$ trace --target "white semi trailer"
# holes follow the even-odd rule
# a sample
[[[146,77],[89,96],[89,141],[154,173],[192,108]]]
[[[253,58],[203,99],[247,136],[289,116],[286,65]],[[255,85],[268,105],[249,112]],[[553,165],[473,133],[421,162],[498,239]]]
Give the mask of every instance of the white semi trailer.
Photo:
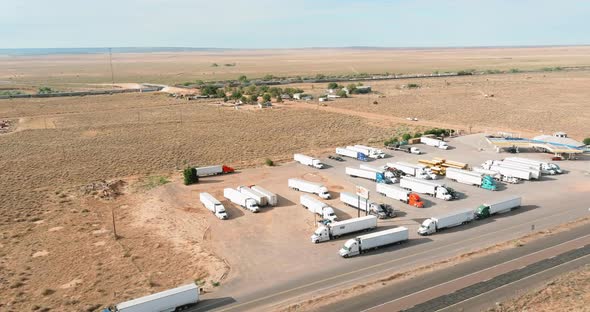
[[[392,172],[385,169],[385,166],[375,166],[367,164],[361,164],[359,165],[360,169],[372,171],[382,173],[385,177],[390,179],[393,183],[397,182]]]
[[[204,192],[199,194],[199,198],[202,204],[209,210],[213,213],[214,213],[216,217],[223,220],[228,218],[228,215],[223,205],[215,198],[210,194]]]
[[[182,286],[128,301],[118,304],[114,307],[103,309],[103,312],[151,312],[176,311],[184,309],[196,304],[199,300],[199,287],[193,283]]]
[[[441,140],[433,138],[425,137],[424,136],[420,138],[420,142],[429,146],[431,146],[446,150],[448,149],[448,144],[445,142]]]
[[[467,210],[463,210],[451,213],[438,217],[434,217],[426,219],[421,225],[417,232],[423,236],[432,234],[441,230],[447,228],[458,226],[472,221],[475,217],[473,208]]]
[[[416,177],[422,179],[433,179],[437,176],[428,168],[424,166],[420,165],[412,164],[405,162],[396,162],[394,163],[387,163],[388,167],[397,169],[403,172],[404,174]]]
[[[253,198],[257,203],[259,207],[263,207],[268,205],[267,197],[260,193],[246,186],[239,186],[238,185],[237,190],[251,198]]]
[[[386,154],[380,149],[375,148],[367,146],[361,145],[354,145],[353,147],[360,151],[364,153],[363,151],[367,151],[366,152],[365,154],[372,158],[385,158]],[[370,156],[373,155],[375,156]]]
[[[410,177],[403,177],[400,181],[400,187],[419,193],[423,194],[427,194],[443,200],[449,200],[453,199],[453,197],[447,188],[447,187],[442,184],[422,180]]]
[[[418,195],[410,192],[410,191],[401,188],[394,185],[376,184],[376,192],[386,197],[401,201],[405,203],[419,208],[423,208],[424,203],[423,203]]]
[[[300,204],[305,208],[314,213],[318,215],[324,220],[329,220],[333,222],[337,220],[337,217],[332,207],[318,200],[311,196],[307,195],[300,195]]]
[[[299,179],[295,178],[288,179],[288,184],[289,188],[299,191],[315,194],[324,199],[329,199],[331,196],[326,187],[322,184]]]
[[[343,257],[346,258],[360,254],[372,249],[376,249],[385,246],[406,241],[409,237],[408,229],[404,227],[398,227],[396,228],[390,229],[369,234],[359,236],[353,239],[346,241],[343,247],[339,250],[339,254]]]
[[[361,231],[367,231],[373,229],[377,227],[377,217],[371,215],[362,217],[345,220],[344,221],[334,222],[319,226],[311,237],[311,241],[314,243],[317,243],[330,240],[345,235]]]
[[[540,161],[535,160],[526,158],[518,157],[508,157],[503,161],[517,162],[527,164],[534,166],[538,168],[545,174],[560,174],[563,172],[557,164]]]
[[[343,156],[354,158],[358,160],[364,161],[368,161],[368,156],[364,153],[353,150],[347,148],[337,147],[336,150],[336,154]]]
[[[276,194],[271,192],[260,186],[256,185],[255,185],[250,188],[253,190],[254,190],[263,195],[267,198],[267,203],[272,206],[276,206],[278,203],[278,198]]]
[[[353,177],[359,177],[375,181],[378,183],[391,183],[391,182],[388,178],[387,179],[383,173],[377,172],[371,170],[367,170],[358,168],[346,167],[345,169],[345,173],[350,176]]]
[[[301,154],[294,154],[294,160],[304,165],[320,169],[324,168],[324,164],[318,159],[308,156]]]
[[[541,171],[537,168],[534,168],[529,165],[520,163],[516,163],[501,161],[494,161],[493,164],[497,166],[523,170],[528,171],[530,171],[531,175],[531,179],[536,179],[534,180],[540,179],[541,175]]]
[[[238,205],[250,211],[255,213],[259,212],[259,208],[257,203],[255,199],[251,198],[246,195],[235,189],[229,188],[224,188],[224,197],[229,200],[233,203]]]
[[[509,167],[494,165],[492,165],[489,170],[500,173],[504,176],[512,177],[517,178],[523,180],[531,180],[531,172],[526,170],[525,170]]]
[[[504,213],[521,206],[521,200],[522,200],[520,196],[510,196],[503,199],[498,200],[486,203],[480,206],[476,209],[475,216],[478,219],[482,219],[498,213]]]
[[[201,177],[215,175],[229,173],[233,173],[234,169],[228,166],[222,165],[214,165],[216,166],[198,167],[194,168],[196,172],[197,176]]]
[[[340,192],[340,200],[347,205],[355,208],[365,212],[368,210],[369,214],[377,216],[379,219],[383,219],[395,216],[395,212],[393,208],[381,203],[377,203],[363,198],[355,194],[347,192]]]

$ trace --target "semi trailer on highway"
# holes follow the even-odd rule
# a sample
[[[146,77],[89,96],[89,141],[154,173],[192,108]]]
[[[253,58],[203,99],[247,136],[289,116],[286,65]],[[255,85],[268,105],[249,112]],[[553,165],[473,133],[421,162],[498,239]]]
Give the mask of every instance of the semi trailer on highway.
[[[209,210],[213,213],[214,213],[216,217],[223,220],[228,218],[228,215],[223,205],[215,198],[210,194],[204,192],[199,194],[199,197],[202,204]]]
[[[332,207],[323,202],[318,200],[311,196],[307,195],[300,195],[300,204],[305,208],[314,213],[318,215],[324,220],[328,220],[333,222],[337,220],[337,217]]]
[[[197,176],[201,177],[215,175],[221,174],[232,173],[236,170],[228,166],[222,165],[214,165],[216,166],[198,167],[194,168],[196,172]]]
[[[400,187],[411,191],[423,194],[427,194],[439,199],[448,200],[452,200],[454,196],[453,195],[453,190],[449,188],[442,184],[423,180],[410,177],[403,177],[400,181]]]
[[[359,151],[367,155],[372,158],[385,158],[385,153],[380,149],[362,145],[354,145],[352,149],[348,145],[347,148]]]
[[[259,207],[263,207],[268,205],[267,197],[264,195],[246,186],[238,186],[237,189],[239,191],[243,194],[249,197],[254,199],[257,203]]]
[[[229,200],[233,203],[238,205],[254,213],[259,212],[259,208],[257,203],[255,199],[251,198],[246,195],[235,189],[229,188],[224,188],[224,197]]]
[[[189,307],[195,304],[199,301],[199,287],[193,283],[142,297],[121,303],[103,310],[102,312],[153,312],[178,311]]]
[[[493,177],[476,172],[449,167],[446,170],[446,177],[451,180],[461,183],[478,186],[484,189],[495,191],[497,187],[496,183]]]
[[[345,173],[350,176],[353,177],[359,177],[367,179],[374,181],[378,183],[391,183],[390,179],[386,177],[384,173],[377,172],[370,170],[361,169],[357,168],[347,167],[345,169]]]
[[[511,196],[500,200],[492,201],[488,203],[484,203],[477,208],[475,212],[475,218],[480,219],[486,218],[492,215],[500,213],[504,213],[521,206],[521,196]]]
[[[441,140],[424,136],[420,138],[420,142],[429,146],[431,146],[446,150],[448,149],[448,144],[445,142]]]
[[[404,227],[395,228],[377,232],[359,236],[353,239],[346,241],[343,247],[339,251],[340,256],[346,258],[360,254],[372,249],[376,249],[385,246],[406,241],[409,237],[408,229]]]
[[[311,241],[314,243],[317,243],[330,240],[345,235],[357,232],[363,231],[367,231],[373,229],[377,227],[377,217],[373,216],[363,216],[365,217],[354,218],[342,221],[329,223],[319,226],[311,237]]]
[[[320,169],[324,168],[324,164],[318,159],[308,156],[301,154],[294,154],[294,160],[304,165]]]
[[[275,206],[278,204],[278,198],[276,194],[271,192],[260,186],[254,185],[250,187],[252,188],[250,189],[254,190],[263,195],[267,198],[267,201],[268,205]]]
[[[295,190],[304,192],[309,193],[315,194],[324,199],[329,199],[331,196],[326,187],[322,184],[299,179],[295,178],[289,178],[288,181],[288,187]]]
[[[390,206],[382,203],[378,203],[362,198],[355,194],[347,192],[340,192],[340,200],[347,205],[366,212],[368,208],[368,213],[376,216],[380,219],[395,217],[395,213],[394,209]]]
[[[467,210],[463,210],[451,213],[438,217],[434,217],[426,219],[421,225],[417,232],[419,234],[424,236],[432,234],[441,230],[447,228],[458,226],[472,221],[475,217],[473,208]]]
[[[350,157],[359,160],[364,161],[368,161],[368,156],[364,153],[353,150],[350,150],[346,148],[337,147],[339,148],[336,148],[336,154],[343,156]]]
[[[422,208],[424,207],[424,203],[420,199],[419,195],[393,185],[376,184],[376,192],[383,196],[398,200],[415,207]]]

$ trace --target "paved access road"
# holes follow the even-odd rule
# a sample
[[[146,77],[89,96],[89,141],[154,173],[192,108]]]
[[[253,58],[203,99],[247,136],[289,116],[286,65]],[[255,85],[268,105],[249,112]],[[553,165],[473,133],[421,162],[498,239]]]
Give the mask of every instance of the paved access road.
[[[373,312],[396,311],[480,311],[512,295],[518,290],[537,285],[557,275],[590,263],[590,224],[572,230],[543,238],[521,247],[503,251],[499,253],[473,260],[451,268],[435,271],[407,281],[393,283],[373,292],[339,302],[326,307],[324,311],[369,311]]]

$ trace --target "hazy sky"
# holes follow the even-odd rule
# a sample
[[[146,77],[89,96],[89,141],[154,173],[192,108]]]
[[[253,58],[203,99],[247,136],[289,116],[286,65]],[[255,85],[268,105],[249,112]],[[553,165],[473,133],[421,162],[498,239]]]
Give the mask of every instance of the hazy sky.
[[[247,48],[332,47],[355,46],[407,47],[430,46],[546,45],[551,44],[590,44],[590,1],[558,0],[499,0],[495,1],[475,0],[389,0],[292,0],[213,0],[209,1],[191,0],[3,0],[4,4],[0,12],[0,48],[174,46],[193,47]]]

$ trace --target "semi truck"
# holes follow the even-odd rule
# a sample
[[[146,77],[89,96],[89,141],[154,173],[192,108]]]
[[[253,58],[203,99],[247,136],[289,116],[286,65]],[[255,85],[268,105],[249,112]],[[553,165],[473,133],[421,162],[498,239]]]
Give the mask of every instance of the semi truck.
[[[200,167],[196,167],[195,169],[197,176],[201,177],[215,175],[221,174],[232,173],[236,170],[228,166],[222,165],[216,165],[214,166]]]
[[[267,197],[260,193],[246,186],[238,186],[237,189],[239,191],[243,194],[249,197],[254,199],[257,203],[259,207],[263,207],[268,205]]]
[[[328,220],[333,222],[337,220],[337,217],[332,207],[308,195],[300,195],[300,204],[305,208],[314,213],[318,215],[324,220]]]
[[[362,198],[355,194],[347,192],[340,192],[340,200],[347,205],[366,212],[368,208],[368,213],[376,216],[380,219],[395,217],[395,213],[394,209],[390,206],[382,203],[378,203]]]
[[[372,158],[385,158],[385,153],[380,149],[362,145],[355,145],[352,147],[356,148],[352,150],[357,150],[367,155]]]
[[[511,168],[516,169],[524,170],[526,171],[530,171],[531,175],[531,179],[535,179],[536,180],[540,179],[541,175],[541,171],[537,168],[534,168],[527,164],[517,163],[508,162],[502,161],[493,161],[493,164],[498,166]]]
[[[217,217],[223,220],[228,218],[228,214],[227,214],[223,205],[215,198],[210,194],[208,193],[203,192],[199,194],[199,196],[201,203]]]
[[[377,217],[371,215],[362,217],[349,219],[347,220],[335,222],[330,223],[319,226],[311,237],[311,241],[314,243],[318,243],[330,240],[345,235],[361,231],[367,231],[373,229],[377,227]]]
[[[420,142],[429,146],[431,146],[446,150],[448,149],[448,144],[445,142],[441,140],[424,136],[420,138]]]
[[[493,177],[476,172],[453,168],[454,167],[449,167],[446,171],[446,177],[451,180],[461,183],[478,186],[484,189],[495,191],[497,187],[496,183]]]
[[[322,184],[299,179],[295,178],[288,179],[288,184],[289,188],[299,191],[315,194],[324,199],[329,199],[331,196],[326,187]]]
[[[272,206],[276,206],[278,203],[278,198],[276,194],[269,191],[262,187],[257,185],[255,185],[251,186],[251,189],[254,190],[263,195],[267,198],[267,201],[268,205]]]
[[[255,199],[251,198],[246,195],[235,189],[229,188],[224,188],[224,197],[233,203],[238,205],[245,209],[255,213],[259,212],[259,208],[257,203]]]
[[[199,287],[193,283],[156,293],[128,301],[120,303],[112,307],[106,308],[101,312],[152,312],[175,311],[184,309],[196,304],[199,300]]]
[[[424,204],[421,200],[418,194],[412,193],[406,190],[396,186],[392,185],[376,184],[376,192],[386,197],[401,201],[415,207],[419,208],[423,208]]]
[[[516,168],[496,165],[492,165],[489,169],[489,170],[497,172],[504,176],[512,177],[517,178],[523,180],[531,180],[532,176],[530,171],[520,169]]]
[[[485,169],[481,167],[474,167],[472,171],[476,172],[491,176],[497,181],[500,181],[508,183],[515,184],[519,183],[520,179],[513,177],[509,176],[505,176],[498,172],[490,170]]]
[[[408,228],[402,227],[395,228],[377,232],[359,236],[353,239],[346,241],[343,247],[339,251],[339,255],[345,258],[358,255],[372,249],[376,249],[385,246],[403,242],[408,240],[409,236]]]
[[[516,162],[521,163],[528,164],[535,167],[539,168],[544,174],[549,174],[551,175],[556,174],[560,174],[563,172],[557,164],[540,161],[535,160],[526,158],[516,157],[507,157],[504,161]]]
[[[422,180],[410,177],[403,177],[400,181],[400,187],[415,192],[423,194],[427,194],[440,199],[447,200],[452,200],[454,196],[453,195],[452,189],[449,188],[442,184]]]
[[[408,153],[420,155],[421,153],[421,151],[416,147],[405,146],[391,145],[387,145],[386,148],[393,150],[400,151]]]
[[[451,213],[438,217],[434,217],[426,219],[421,225],[417,232],[419,234],[424,236],[432,234],[441,230],[447,228],[458,226],[472,221],[475,217],[473,208],[467,210],[463,210]]]
[[[396,179],[394,173],[386,169],[386,166],[375,166],[367,164],[360,164],[360,169],[362,169],[381,173],[393,183],[397,183],[397,177]]]
[[[304,165],[320,169],[324,168],[324,164],[318,159],[308,156],[301,154],[294,154],[294,160]]]
[[[390,179],[385,177],[384,173],[377,172],[363,169],[348,167],[345,168],[345,173],[350,176],[353,177],[359,177],[367,179],[372,180],[378,183],[387,183],[387,184],[391,183]]]
[[[387,167],[394,168],[403,172],[404,174],[416,177],[422,179],[431,179],[436,176],[430,169],[422,165],[412,164],[405,162],[397,162],[393,163],[387,163]]]
[[[349,157],[362,161],[368,161],[368,156],[361,152],[356,151],[345,148],[338,147],[337,149],[336,147],[336,154],[343,156]]]
[[[492,215],[500,213],[504,213],[521,206],[521,196],[511,196],[503,199],[483,204],[476,208],[475,215],[476,219],[481,219],[486,218]]]

